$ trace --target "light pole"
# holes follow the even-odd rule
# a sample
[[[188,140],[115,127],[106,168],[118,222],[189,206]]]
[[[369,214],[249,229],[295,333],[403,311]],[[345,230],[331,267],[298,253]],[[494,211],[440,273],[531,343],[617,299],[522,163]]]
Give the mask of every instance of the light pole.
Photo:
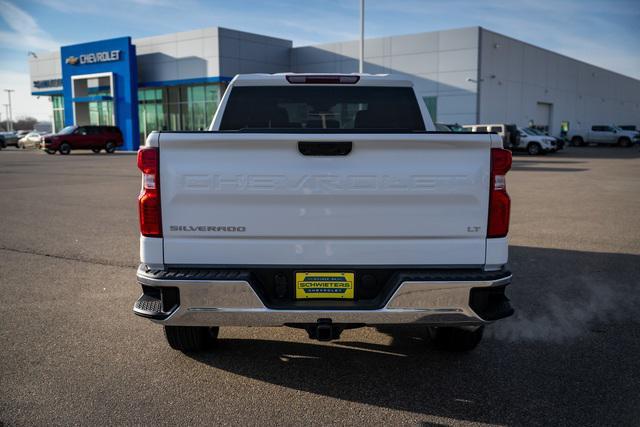
[[[359,64],[359,73],[364,73],[364,28],[365,0],[360,0],[360,29]]]
[[[9,89],[4,89],[5,93],[6,91],[8,95],[8,120],[10,129],[7,130],[12,131],[13,131],[12,111],[11,106],[11,92],[15,92],[15,90]]]
[[[5,125],[6,123],[5,130],[7,131],[11,131],[11,125],[8,118],[9,116],[9,104],[3,104],[3,105],[5,108],[5,113],[6,111],[5,118]]]

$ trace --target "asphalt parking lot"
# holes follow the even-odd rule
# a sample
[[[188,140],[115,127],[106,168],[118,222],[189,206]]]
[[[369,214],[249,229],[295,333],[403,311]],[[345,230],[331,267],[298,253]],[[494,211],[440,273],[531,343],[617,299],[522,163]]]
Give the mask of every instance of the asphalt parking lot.
[[[540,157],[516,156],[507,184],[513,201],[510,256],[514,280],[510,293],[517,315],[491,326],[479,348],[470,354],[448,354],[433,349],[421,330],[367,328],[345,331],[339,341],[327,343],[310,342],[303,331],[285,328],[221,328],[219,348],[213,353],[189,357],[167,347],[160,327],[131,314],[132,304],[140,293],[135,281],[138,245],[136,199],[140,181],[133,155],[77,153],[65,157],[9,149],[0,151],[0,425],[91,424],[95,425],[164,424],[277,424],[281,425],[370,424],[637,425],[640,415],[640,158],[638,148],[570,147],[564,152]]]

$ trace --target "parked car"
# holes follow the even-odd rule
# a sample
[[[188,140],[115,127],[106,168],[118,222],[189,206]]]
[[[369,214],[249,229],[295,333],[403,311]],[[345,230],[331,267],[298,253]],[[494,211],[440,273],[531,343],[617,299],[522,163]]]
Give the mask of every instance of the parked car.
[[[289,326],[306,330],[310,338],[325,341],[339,338],[343,329],[374,325],[422,327],[440,348],[457,351],[470,351],[480,342],[484,325],[514,313],[504,289],[512,280],[507,264],[510,201],[504,179],[512,164],[511,153],[503,148],[496,134],[436,133],[434,125],[409,80],[377,75],[258,74],[237,76],[229,83],[209,132],[152,132],[138,154],[138,166],[143,176],[139,202],[141,264],[135,276],[143,292],[134,305],[134,313],[163,326],[169,346],[186,352],[210,349],[221,326]]]
[[[453,132],[466,132],[466,130],[460,124],[456,123],[452,124],[443,124],[446,126]]]
[[[473,125],[464,125],[463,128],[468,131],[475,132],[494,132],[502,136],[504,148],[514,150],[520,146],[520,134],[516,125],[512,124],[477,124]]]
[[[456,123],[456,124],[435,123],[436,129],[438,130],[443,129],[440,131],[449,132],[465,132],[466,130],[460,125]]]
[[[15,132],[0,132],[0,148],[5,148],[11,146],[17,147],[18,145],[18,137],[17,137]]]
[[[554,141],[555,141],[555,150],[553,151],[562,150],[564,147],[565,143],[564,139],[555,137],[547,134],[540,130],[535,128],[527,127],[526,130],[535,133],[536,135],[543,136],[550,138]]]
[[[68,154],[73,150],[82,150],[86,149],[91,150],[95,153],[99,153],[103,149],[108,153],[114,153],[116,148],[123,145],[123,139],[122,134],[119,128],[114,126],[90,126],[69,126],[64,128],[56,134],[48,135],[43,138],[42,148],[49,154],[54,154],[57,152],[64,155]]]
[[[531,155],[538,155],[556,151],[557,149],[555,139],[540,133],[539,131],[527,128],[518,128],[520,133],[521,142],[520,149],[526,150]]]
[[[574,146],[580,146],[593,143],[601,144],[618,145],[624,147],[632,146],[634,142],[638,142],[639,138],[638,133],[634,131],[624,130],[620,127],[607,125],[593,125],[588,131],[570,131],[568,135],[569,139]]]
[[[28,133],[18,140],[18,148],[26,149],[27,148],[40,148],[40,144],[42,140],[42,133],[35,131],[33,131]]]
[[[439,123],[435,123],[434,126],[435,124],[436,131],[441,132],[452,132],[452,131],[447,125]]]

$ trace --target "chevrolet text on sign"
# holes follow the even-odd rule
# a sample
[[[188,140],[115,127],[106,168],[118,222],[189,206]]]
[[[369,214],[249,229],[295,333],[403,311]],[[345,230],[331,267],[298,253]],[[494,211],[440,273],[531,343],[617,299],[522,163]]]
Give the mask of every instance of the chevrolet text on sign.
[[[120,50],[111,50],[113,51],[108,51],[93,53],[79,55],[79,57],[70,57],[66,59],[66,62],[72,65],[78,64],[87,64],[103,62],[109,62],[116,61],[120,60]]]

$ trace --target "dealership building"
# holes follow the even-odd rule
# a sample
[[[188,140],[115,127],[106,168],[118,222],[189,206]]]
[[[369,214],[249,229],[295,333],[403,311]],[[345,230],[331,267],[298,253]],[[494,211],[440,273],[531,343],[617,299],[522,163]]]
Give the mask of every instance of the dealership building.
[[[207,128],[228,82],[238,73],[306,72],[311,73],[352,73],[358,70],[358,41],[352,41],[296,47],[288,40],[217,27],[138,39],[123,37],[61,47],[57,52],[40,53],[30,59],[31,95],[51,97],[54,131],[68,125],[118,125],[125,136],[125,150],[135,150],[152,130],[201,130]],[[536,126],[556,136],[563,131],[585,129],[595,124],[640,125],[640,81],[479,27],[367,39],[365,43],[365,73],[392,73],[410,78],[435,121],[446,123],[514,123],[521,126]]]

